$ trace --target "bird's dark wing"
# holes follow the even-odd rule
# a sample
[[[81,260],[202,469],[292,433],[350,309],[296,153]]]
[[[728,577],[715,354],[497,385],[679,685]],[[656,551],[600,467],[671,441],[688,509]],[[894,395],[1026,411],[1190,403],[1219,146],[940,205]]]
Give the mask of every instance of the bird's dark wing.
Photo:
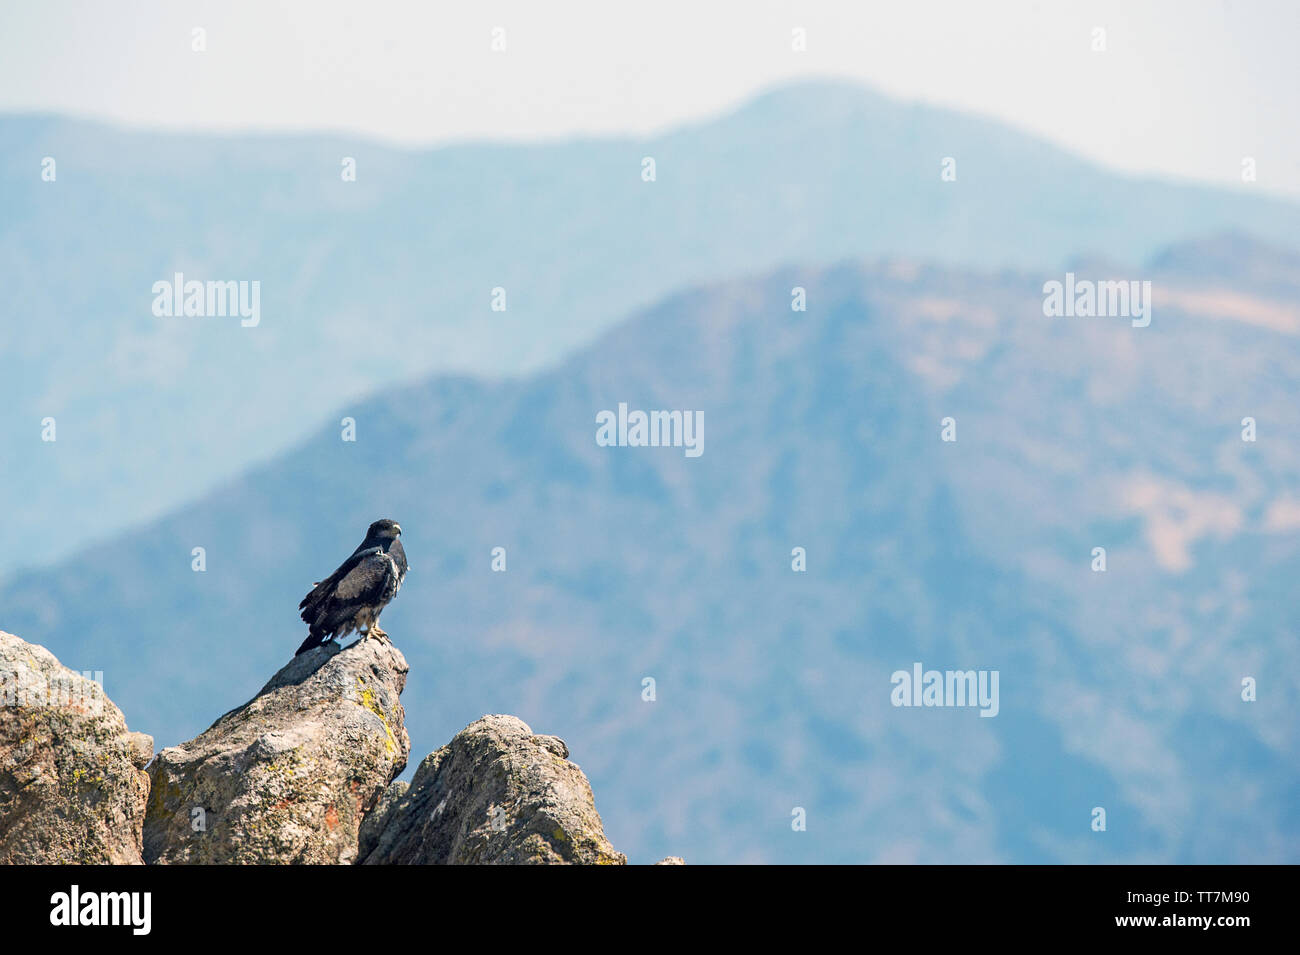
[[[333,595],[333,601],[340,604],[362,606],[380,603],[391,581],[393,566],[377,548],[373,553],[368,554],[360,559],[338,582]]]
[[[324,580],[319,582],[300,602],[299,609],[303,611],[301,615],[304,622],[311,624],[317,616],[317,610],[321,604],[333,595],[339,583],[361,563],[367,556],[374,555],[379,551],[378,546],[369,548],[358,548],[340,567]]]

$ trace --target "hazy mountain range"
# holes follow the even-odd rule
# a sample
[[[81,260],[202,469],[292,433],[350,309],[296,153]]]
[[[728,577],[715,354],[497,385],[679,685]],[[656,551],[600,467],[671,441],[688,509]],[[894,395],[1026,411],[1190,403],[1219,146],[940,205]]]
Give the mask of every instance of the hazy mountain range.
[[[1058,270],[1071,256],[1098,254],[1137,267],[1168,243],[1233,227],[1292,246],[1300,232],[1300,206],[1248,192],[1142,181],[1113,174],[992,121],[894,101],[839,83],[809,83],[763,95],[735,113],[647,140],[600,140],[548,145],[469,145],[413,152],[335,136],[205,135],[119,130],[77,120],[38,116],[0,116],[0,279],[5,289],[5,320],[0,323],[0,498],[11,503],[0,529],[0,574],[47,562],[194,499],[303,439],[329,416],[359,411],[361,399],[440,370],[511,377],[548,368],[633,311],[691,284],[787,266],[899,255],[982,269]],[[260,322],[248,329],[232,318],[161,318],[152,313],[153,285],[179,272],[191,280],[260,282]],[[356,182],[342,181],[344,157],[356,159]],[[940,179],[944,157],[955,159],[956,181]],[[46,418],[56,419],[56,442],[41,441]],[[655,182],[642,180],[645,157],[655,159]],[[505,312],[490,308],[497,287],[505,289]],[[362,446],[375,447],[382,435],[362,430]],[[41,178],[47,156],[55,161],[53,182]]]
[[[593,784],[609,838],[638,863],[675,853],[691,861],[1294,862],[1300,857],[1297,615],[1291,587],[1299,569],[1300,261],[1292,251],[1232,233],[1156,251],[1147,263],[1129,259],[1145,242],[1128,233],[1106,257],[1073,261],[1078,277],[1151,280],[1152,324],[1135,329],[1127,318],[1045,318],[1042,285],[1066,268],[988,271],[909,259],[779,270],[678,291],[550,369],[509,381],[443,374],[351,404],[358,440],[343,442],[336,411],[302,444],[159,520],[0,586],[0,627],[47,646],[73,669],[98,669],[132,727],[175,744],[254,693],[302,639],[296,601],[355,546],[371,519],[398,518],[413,569],[383,622],[412,664],[404,702],[417,756],[485,712],[515,713],[541,733],[561,734]],[[961,193],[967,214],[1012,194],[980,244],[976,228],[929,237],[957,258],[1054,258],[1066,251],[1068,207],[1037,214],[1007,178],[1005,191]],[[1000,712],[892,707],[890,674],[919,662],[928,668],[999,670]],[[702,411],[705,453],[689,459],[680,448],[598,447],[595,416],[619,407]],[[1131,218],[1131,204],[1098,202],[1102,223],[1075,235],[1080,250],[1122,232],[1182,228],[1200,201],[1249,204],[1262,217],[1287,208],[1190,190],[1165,221]],[[766,135],[807,91],[775,97],[696,135]],[[570,331],[591,331],[599,297],[575,277]],[[1094,190],[1178,199],[1181,190],[1144,190],[1072,164]],[[573,235],[550,243],[595,284],[614,280],[578,259]],[[1068,176],[1034,182],[1085,203],[1090,191]],[[1058,241],[1013,239],[1015,223],[1059,231]],[[930,149],[924,111],[900,111],[917,122],[915,155]],[[902,109],[850,96],[865,117]],[[956,211],[905,196],[951,225]],[[715,156],[742,173],[745,146]],[[330,289],[344,288],[343,266],[319,273]],[[1093,807],[1107,809],[1107,831],[1091,831]],[[791,311],[793,288],[807,290],[807,312]],[[758,242],[766,227],[733,236],[738,247]],[[506,548],[507,571],[492,571],[492,548]],[[1241,700],[1245,677],[1258,681],[1258,701]],[[792,570],[792,548],[806,548],[807,571]],[[794,809],[807,811],[807,832],[791,831]],[[190,569],[196,546],[206,548],[206,572]],[[942,419],[954,419],[957,441],[941,440]],[[928,241],[915,224],[899,248]],[[1245,417],[1254,418],[1257,441],[1242,441]],[[1097,546],[1106,548],[1106,572],[1092,570]]]

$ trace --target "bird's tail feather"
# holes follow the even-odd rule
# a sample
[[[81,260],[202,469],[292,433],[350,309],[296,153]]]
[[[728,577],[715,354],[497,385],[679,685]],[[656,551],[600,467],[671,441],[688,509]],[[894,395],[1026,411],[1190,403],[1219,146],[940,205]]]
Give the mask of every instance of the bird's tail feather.
[[[305,652],[316,647],[324,644],[328,639],[327,635],[314,632],[310,632],[308,636],[296,651],[295,656],[300,655]]]

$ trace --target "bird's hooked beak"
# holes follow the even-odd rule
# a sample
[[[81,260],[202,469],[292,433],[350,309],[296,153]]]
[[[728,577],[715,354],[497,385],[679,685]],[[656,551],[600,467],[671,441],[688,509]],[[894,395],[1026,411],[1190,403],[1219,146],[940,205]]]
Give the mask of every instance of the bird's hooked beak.
[[[400,525],[395,525],[395,529],[396,535],[400,537],[402,533],[402,529]]]

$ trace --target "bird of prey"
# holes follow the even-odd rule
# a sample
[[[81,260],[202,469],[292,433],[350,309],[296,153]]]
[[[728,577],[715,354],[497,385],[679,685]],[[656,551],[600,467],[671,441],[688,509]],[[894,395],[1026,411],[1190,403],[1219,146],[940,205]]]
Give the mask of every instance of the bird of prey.
[[[363,541],[343,564],[325,580],[318,582],[300,603],[301,617],[309,626],[309,635],[294,655],[300,654],[337,637],[344,637],[354,630],[365,631],[365,638],[386,639],[387,635],[378,625],[379,614],[397,593],[408,570],[406,555],[400,540],[401,526],[395,521],[383,519],[371,524]]]

